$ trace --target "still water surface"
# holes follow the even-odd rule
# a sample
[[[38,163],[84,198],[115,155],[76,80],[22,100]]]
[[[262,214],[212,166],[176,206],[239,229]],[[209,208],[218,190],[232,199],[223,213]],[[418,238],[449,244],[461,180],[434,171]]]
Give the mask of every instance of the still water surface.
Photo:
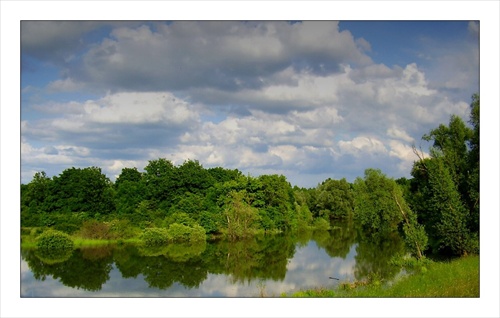
[[[385,280],[391,280],[399,273],[399,269],[387,264],[393,255],[403,252],[403,244],[397,236],[377,239],[362,239],[350,225],[340,224],[332,231],[304,233],[293,237],[273,235],[235,242],[209,242],[195,245],[177,244],[151,249],[127,245],[113,245],[90,248],[81,248],[55,258],[40,254],[35,250],[21,249],[21,297],[263,297],[271,297],[304,289],[320,287],[332,287],[342,282],[366,279],[372,273]],[[340,278],[335,280],[328,277]]]

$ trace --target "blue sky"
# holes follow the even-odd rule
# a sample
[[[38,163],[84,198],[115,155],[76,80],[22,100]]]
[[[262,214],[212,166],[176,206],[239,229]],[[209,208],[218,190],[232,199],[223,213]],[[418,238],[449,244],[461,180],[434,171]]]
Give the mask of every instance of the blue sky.
[[[197,158],[207,167],[221,163],[251,173],[283,173],[295,184],[313,186],[327,177],[351,179],[362,175],[365,168],[375,166],[394,178],[407,174],[414,159],[408,148],[411,143],[419,144],[422,134],[447,121],[451,112],[466,117],[471,95],[478,87],[478,38],[474,39],[474,27],[469,31],[469,20],[481,20],[481,141],[489,147],[482,147],[481,203],[485,211],[481,218],[481,233],[488,237],[480,242],[483,250],[498,251],[498,109],[499,3],[495,1],[332,1],[271,1],[229,2],[153,1],[149,2],[107,1],[0,1],[1,118],[1,197],[2,273],[18,272],[19,264],[8,260],[19,259],[18,231],[19,213],[19,189],[11,184],[29,181],[35,171],[45,170],[49,175],[58,174],[67,167],[97,165],[112,179],[125,166],[135,166],[141,170],[148,160],[163,156],[181,163],[186,157]],[[254,41],[246,50],[269,53],[253,60],[241,51],[209,58],[212,50],[227,48],[220,45],[197,55],[181,41],[176,43],[177,52],[155,56],[150,45],[135,45],[132,36],[126,44],[123,31],[117,39],[110,36],[115,24],[95,29],[92,25],[41,30],[30,40],[36,56],[20,69],[20,20],[128,20],[165,18],[175,20],[219,19],[224,20],[324,20],[341,19],[338,29],[351,33],[335,49],[328,47],[337,31],[315,43],[311,38],[305,47],[295,38],[295,47],[281,46],[294,56],[297,68],[288,70],[270,47]],[[469,301],[442,299],[438,309],[424,300],[355,300],[355,307],[346,301],[336,305],[336,311],[346,316],[371,316],[375,312],[388,316],[405,316],[408,308],[419,308],[419,315],[433,317],[439,313],[460,316],[498,316],[498,253],[483,253],[481,265],[481,299]],[[128,299],[106,299],[107,307],[83,304],[76,298],[63,307],[60,300],[43,299],[37,306],[28,306],[16,293],[2,293],[2,312],[14,316],[38,316],[45,310],[52,316],[67,316],[69,306],[76,306],[88,316],[95,315],[94,308],[123,311],[123,315],[144,315],[145,308],[151,308],[150,316],[158,315],[167,306],[179,315],[204,316],[207,308],[213,308],[213,300],[177,300],[173,303],[165,299],[142,306]],[[316,301],[312,307],[290,299],[285,306],[254,306],[239,298],[236,308],[245,308],[246,315],[270,315],[306,316],[315,310],[315,316],[327,316],[331,309],[331,300]],[[409,28],[403,32],[401,23],[393,28],[364,20],[420,20],[452,20],[448,28]],[[128,66],[112,70],[104,58],[112,56],[112,43]],[[19,275],[2,275],[2,288],[19,290]],[[214,69],[211,87],[199,80],[189,82],[190,76],[210,74],[208,66]],[[168,62],[183,69],[174,82],[166,77]],[[233,316],[239,311],[225,304],[217,307],[218,315]],[[230,91],[231,75],[238,75],[239,84],[247,85],[246,90]],[[154,104],[159,96],[145,94],[150,83],[150,93],[161,91],[169,102]],[[238,67],[237,56],[253,68]],[[306,69],[309,62],[317,60],[314,68]],[[209,29],[199,33],[207,39]],[[321,73],[320,63],[329,67]],[[142,54],[142,59],[133,59],[134,54]],[[334,68],[335,63],[351,68]],[[321,49],[330,48],[330,55]]]
[[[354,180],[368,168],[378,168],[391,177],[408,177],[415,157],[411,149],[412,144],[428,149],[421,139],[423,134],[449,120],[450,115],[455,114],[467,120],[471,95],[479,91],[479,21],[302,21],[292,23],[285,21],[23,21],[21,28],[21,182],[29,182],[36,171],[44,171],[50,176],[57,175],[67,168],[97,166],[113,181],[125,167],[136,167],[142,171],[149,161],[162,157],[181,165],[187,159],[198,160],[205,168],[219,166],[237,169],[255,176],[262,174],[284,174],[294,186],[313,187],[327,178]]]

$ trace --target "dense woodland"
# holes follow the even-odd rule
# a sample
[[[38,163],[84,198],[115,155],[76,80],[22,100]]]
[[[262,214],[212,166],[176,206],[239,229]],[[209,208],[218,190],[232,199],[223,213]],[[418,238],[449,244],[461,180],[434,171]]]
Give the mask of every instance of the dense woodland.
[[[256,177],[243,174],[240,170],[220,167],[205,168],[197,161],[189,160],[178,166],[163,158],[149,161],[143,172],[133,168],[124,168],[114,183],[97,167],[65,169],[60,175],[49,178],[44,171],[36,173],[30,183],[21,185],[21,227],[32,234],[52,229],[88,239],[124,239],[139,238],[148,245],[185,241],[192,242],[213,239],[237,240],[249,236],[304,231],[309,229],[329,230],[337,219],[351,219],[364,234],[374,237],[397,233],[403,237],[410,253],[419,259],[429,254],[462,255],[479,252],[479,94],[472,97],[469,123],[456,116],[451,116],[448,125],[443,124],[421,137],[432,144],[430,156],[424,156],[422,151],[414,147],[416,160],[411,171],[412,178],[391,179],[377,169],[368,169],[351,184],[345,179],[328,179],[311,189],[293,187],[283,175],[263,175]]]

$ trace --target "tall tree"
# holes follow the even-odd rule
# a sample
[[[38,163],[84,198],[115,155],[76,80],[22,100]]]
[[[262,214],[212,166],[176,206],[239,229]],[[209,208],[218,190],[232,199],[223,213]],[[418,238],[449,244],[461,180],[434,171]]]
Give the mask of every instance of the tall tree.
[[[52,208],[59,212],[86,212],[93,217],[111,213],[115,211],[114,200],[114,194],[110,180],[101,172],[101,168],[96,167],[78,168],[73,167],[65,170],[58,176],[53,178],[51,190]]]
[[[145,172],[142,179],[144,183],[146,194],[146,198],[156,204],[162,203],[168,207],[170,206],[173,198],[174,184],[174,170],[175,168],[171,161],[164,158],[160,158],[156,160],[150,160],[145,168],[144,167]]]
[[[358,177],[354,183],[354,194],[355,204],[354,217],[367,233],[384,235],[397,230],[399,223],[403,220],[403,216],[399,210],[393,195],[396,185],[395,181],[388,178],[378,169],[366,169],[364,180]]]
[[[418,258],[422,258],[427,245],[427,236],[422,225],[418,223],[416,214],[410,209],[403,196],[403,192],[400,186],[393,179],[387,178],[379,169],[367,169],[365,172],[365,179],[357,178],[354,184],[355,194],[355,218],[366,232],[373,237],[385,236],[395,232],[402,226],[405,241],[408,248],[411,253]]]
[[[141,201],[145,199],[145,194],[144,183],[142,182],[142,174],[135,168],[123,168],[121,174],[117,178],[115,182],[115,187],[116,191],[115,198],[117,213],[123,216],[133,214]]]
[[[479,95],[475,94],[471,105],[470,121],[472,128],[467,127],[465,123],[457,116],[451,116],[448,126],[442,125],[423,136],[424,140],[433,142],[430,152],[430,158],[425,158],[415,150],[419,157],[419,161],[415,162],[412,171],[411,189],[412,195],[411,205],[418,211],[419,218],[424,224],[429,235],[431,246],[434,252],[450,253],[460,255],[478,251],[479,227]]]
[[[317,191],[316,206],[319,210],[319,216],[325,217],[326,219],[331,220],[341,218],[352,217],[354,206],[354,201],[353,192],[349,183],[344,179],[337,180],[328,179],[318,186]]]

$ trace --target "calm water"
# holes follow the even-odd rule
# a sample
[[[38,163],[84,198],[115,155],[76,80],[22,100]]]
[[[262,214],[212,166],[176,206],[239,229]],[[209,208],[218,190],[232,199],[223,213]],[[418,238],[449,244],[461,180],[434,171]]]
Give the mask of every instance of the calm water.
[[[304,233],[295,237],[275,236],[260,237],[238,242],[216,242],[194,245],[178,244],[152,249],[147,249],[126,245],[113,245],[94,248],[77,249],[66,255],[41,255],[35,250],[21,250],[21,297],[262,297],[271,297],[308,288],[336,286],[339,282],[365,279],[372,273],[386,280],[393,279],[400,270],[387,264],[391,257],[403,251],[403,244],[397,236],[373,240],[360,238],[352,227],[346,224],[338,224],[337,228],[330,232]],[[340,281],[328,278],[337,277]]]

